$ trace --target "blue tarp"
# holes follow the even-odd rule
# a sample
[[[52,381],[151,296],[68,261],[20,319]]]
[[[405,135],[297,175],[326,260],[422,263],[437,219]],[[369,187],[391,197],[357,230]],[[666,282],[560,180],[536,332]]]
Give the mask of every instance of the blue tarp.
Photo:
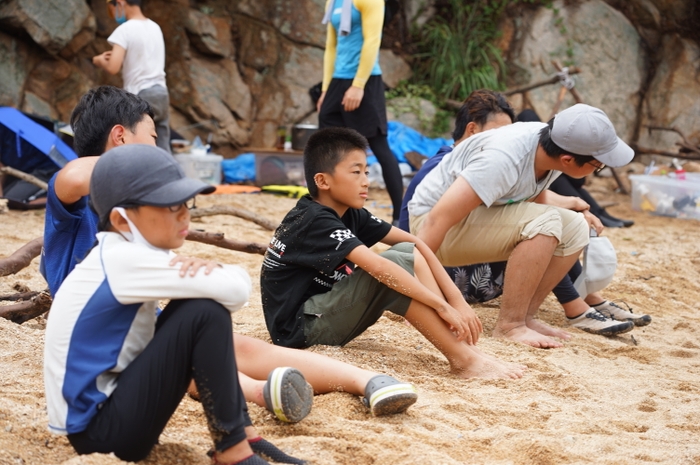
[[[255,171],[255,155],[252,153],[243,153],[232,159],[224,159],[222,162],[222,169],[225,183],[235,183],[249,181],[255,181],[256,174]]]
[[[435,138],[430,138],[411,128],[397,121],[390,121],[388,124],[388,133],[387,137],[390,148],[400,163],[407,163],[405,156],[406,152],[415,151],[427,157],[432,157],[442,145],[452,145],[453,139]]]
[[[67,162],[77,158],[73,150],[55,134],[33,121],[15,108],[7,107],[0,107],[0,162],[4,165],[12,167],[27,173],[31,173],[36,170],[58,168],[63,167]]]
[[[388,124],[388,142],[391,150],[400,163],[407,163],[405,152],[414,151],[431,158],[441,146],[452,144],[453,139],[435,138],[430,138],[399,122],[391,121]],[[233,159],[226,159],[221,163],[224,176],[224,182],[231,183],[250,181],[255,181],[255,157],[253,153],[244,153]],[[376,157],[368,156],[368,164],[377,163]]]

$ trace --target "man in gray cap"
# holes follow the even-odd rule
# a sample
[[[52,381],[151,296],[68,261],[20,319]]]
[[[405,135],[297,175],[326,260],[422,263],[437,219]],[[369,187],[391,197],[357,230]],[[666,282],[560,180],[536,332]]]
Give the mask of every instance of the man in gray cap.
[[[547,325],[535,318],[542,301],[572,266],[587,243],[591,226],[600,232],[603,226],[588,210],[588,205],[579,198],[560,196],[546,189],[562,173],[578,179],[609,166],[618,167],[631,162],[634,151],[616,135],[613,125],[603,111],[587,105],[578,104],[561,112],[547,123],[518,123],[476,135],[459,144],[421,183],[409,205],[410,229],[430,247],[444,266],[461,266],[475,263],[508,260],[500,312],[492,335],[543,348],[562,347],[555,338],[569,340],[570,334]]]

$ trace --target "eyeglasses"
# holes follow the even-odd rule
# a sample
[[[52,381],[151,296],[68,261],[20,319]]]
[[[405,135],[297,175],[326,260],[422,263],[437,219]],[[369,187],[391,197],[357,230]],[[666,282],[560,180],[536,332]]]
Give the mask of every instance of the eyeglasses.
[[[594,174],[598,174],[599,173],[605,168],[606,168],[606,165],[603,163],[596,161],[596,163],[590,162],[586,162],[586,164],[590,164],[590,165],[595,167]]]
[[[195,197],[194,197],[190,199],[181,204],[170,206],[166,208],[168,208],[170,212],[176,213],[180,211],[181,211],[182,207],[184,206],[189,210],[196,208],[196,204]]]

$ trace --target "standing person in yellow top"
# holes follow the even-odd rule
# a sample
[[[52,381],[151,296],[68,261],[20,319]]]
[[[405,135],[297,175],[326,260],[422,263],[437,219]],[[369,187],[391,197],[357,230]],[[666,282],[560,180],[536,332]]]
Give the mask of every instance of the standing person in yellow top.
[[[384,88],[378,59],[385,9],[385,0],[328,0],[323,24],[328,24],[326,46],[324,57],[324,71],[321,96],[317,104],[320,128],[331,127],[348,127],[356,130],[366,137],[372,151],[381,165],[385,184],[393,205],[393,220],[397,225],[403,193],[402,178],[397,161],[389,147],[387,139],[387,124]]]
[[[106,40],[113,46],[112,50],[93,57],[93,64],[114,75],[121,70],[125,90],[137,95],[148,102],[153,112],[157,136],[157,145],[170,153],[169,100],[165,77],[165,46],[162,32],[158,24],[146,17],[141,10],[141,0],[107,0],[108,8],[111,15],[119,25]]]

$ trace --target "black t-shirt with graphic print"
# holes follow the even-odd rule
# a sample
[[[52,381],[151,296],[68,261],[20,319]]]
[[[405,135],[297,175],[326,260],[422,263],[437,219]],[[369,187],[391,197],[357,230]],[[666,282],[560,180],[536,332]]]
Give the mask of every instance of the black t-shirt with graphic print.
[[[354,265],[345,258],[352,250],[361,245],[370,247],[384,238],[390,231],[391,225],[374,216],[365,209],[349,209],[342,218],[332,209],[316,202],[308,195],[300,199],[296,206],[289,212],[275,232],[266,252],[261,271],[261,285],[262,303],[267,327],[274,344],[290,347],[305,347],[303,328],[303,304],[312,296],[329,291],[335,283],[352,273]]]

